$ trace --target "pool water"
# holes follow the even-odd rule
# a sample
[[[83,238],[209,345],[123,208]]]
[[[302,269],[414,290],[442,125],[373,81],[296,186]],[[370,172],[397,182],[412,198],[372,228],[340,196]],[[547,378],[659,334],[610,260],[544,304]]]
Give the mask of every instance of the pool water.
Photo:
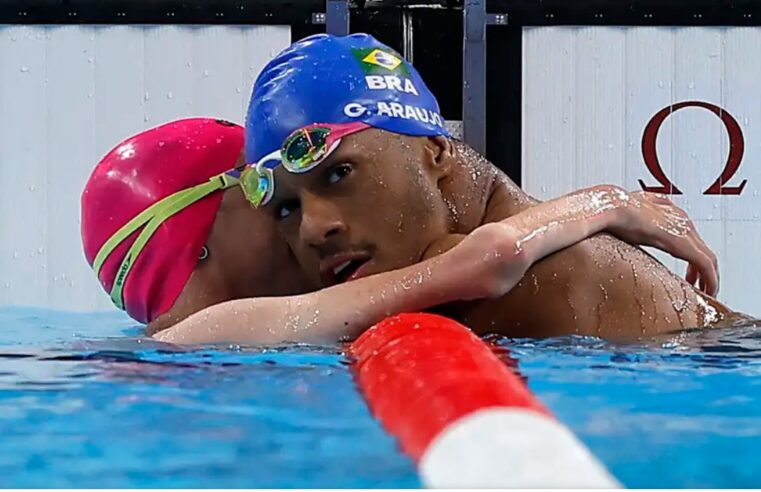
[[[289,346],[266,349],[234,346],[180,348],[140,338],[140,328],[119,313],[76,314],[15,307],[0,310],[0,487],[420,487],[414,467],[370,414],[353,384],[350,369],[339,347]],[[614,345],[592,338],[567,337],[543,341],[494,339],[541,400],[586,443],[624,485],[632,487],[761,487],[761,330],[738,328],[685,335],[680,339],[642,345]]]

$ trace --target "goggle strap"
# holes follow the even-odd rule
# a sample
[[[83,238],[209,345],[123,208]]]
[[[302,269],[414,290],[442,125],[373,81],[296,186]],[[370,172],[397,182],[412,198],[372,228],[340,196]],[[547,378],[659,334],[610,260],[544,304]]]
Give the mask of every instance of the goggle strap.
[[[228,175],[224,174],[212,178],[207,182],[175,193],[153,204],[123,226],[101,247],[93,263],[93,268],[97,277],[103,265],[113,251],[128,237],[144,225],[148,224],[135,241],[122,262],[117,272],[117,277],[112,288],[111,297],[114,302],[119,308],[123,310],[123,303],[121,295],[124,281],[132,265],[132,261],[140,252],[158,227],[163,221],[204,197],[217,190],[230,188],[238,183],[238,179]]]
[[[175,214],[184,209],[190,204],[208,194],[207,192],[199,198],[195,192],[191,197],[189,192],[189,194],[181,196],[179,200],[174,201],[158,211],[148,222],[128,251],[117,272],[117,276],[112,287],[111,297],[113,302],[121,309],[123,309],[123,301],[122,294],[125,281],[134,263],[132,258],[136,258],[162,223]]]

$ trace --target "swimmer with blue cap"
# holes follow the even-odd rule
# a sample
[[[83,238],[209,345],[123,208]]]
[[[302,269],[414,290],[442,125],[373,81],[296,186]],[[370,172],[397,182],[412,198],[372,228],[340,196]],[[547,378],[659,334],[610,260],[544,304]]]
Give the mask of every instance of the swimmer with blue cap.
[[[246,165],[241,155],[244,142],[244,128],[229,122],[212,118],[188,118],[169,122],[132,136],[113,147],[95,167],[82,192],[82,244],[86,258],[115,305],[146,326],[145,333],[171,343],[230,343],[333,342],[345,337],[353,337],[387,315],[430,307],[444,302],[501,295],[516,282],[527,265],[523,259],[494,254],[511,245],[510,235],[480,227],[446,254],[409,267],[318,290],[311,288],[278,230],[276,221],[262,209],[251,208],[244,181],[239,178]],[[567,222],[565,241],[582,239],[584,220]],[[567,244],[555,238],[547,238],[546,247],[561,248]],[[410,280],[424,275],[428,281],[410,286]],[[547,217],[535,217],[537,227],[547,222]],[[468,265],[489,256],[474,267]]]
[[[571,333],[616,338],[639,337],[689,328],[719,326],[741,318],[711,296],[719,289],[715,256],[701,240],[686,215],[663,196],[646,193],[628,193],[616,186],[598,186],[564,197],[565,201],[540,203],[523,192],[499,170],[447,131],[437,102],[414,67],[393,50],[368,35],[358,34],[340,38],[322,34],[297,42],[274,58],[264,69],[255,83],[247,117],[245,153],[248,166],[241,176],[248,201],[272,215],[308,278],[317,287],[328,287],[418,263],[445,252],[483,224],[496,223],[515,240],[510,254],[534,264],[510,292],[495,299],[450,304],[439,308],[480,333],[497,332],[510,336],[544,337]],[[589,235],[604,230],[618,236],[598,235],[555,253],[540,244],[567,233],[567,215],[572,213]],[[660,247],[689,262],[687,281],[678,278],[650,256],[623,241]]]

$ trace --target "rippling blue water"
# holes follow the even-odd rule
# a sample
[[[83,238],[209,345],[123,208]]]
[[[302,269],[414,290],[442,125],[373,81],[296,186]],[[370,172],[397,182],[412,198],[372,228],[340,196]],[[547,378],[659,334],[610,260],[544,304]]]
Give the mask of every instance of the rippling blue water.
[[[338,348],[295,346],[266,349],[231,347],[181,349],[140,339],[140,330],[119,314],[74,314],[22,308],[0,308],[0,487],[414,487],[420,485],[413,466],[372,418],[352,384],[351,374]],[[761,487],[761,335],[755,330],[732,329],[692,335],[664,344],[616,346],[593,339],[568,338],[540,341],[499,339],[535,393],[586,443],[625,485],[633,487]]]

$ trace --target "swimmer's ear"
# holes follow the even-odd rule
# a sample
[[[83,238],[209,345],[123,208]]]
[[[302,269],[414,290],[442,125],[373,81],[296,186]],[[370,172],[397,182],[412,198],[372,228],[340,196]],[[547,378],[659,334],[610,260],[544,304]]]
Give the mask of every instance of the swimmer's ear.
[[[450,139],[443,136],[436,136],[426,138],[425,151],[425,161],[430,170],[435,174],[438,179],[442,179],[450,175],[455,155],[455,150]]]

